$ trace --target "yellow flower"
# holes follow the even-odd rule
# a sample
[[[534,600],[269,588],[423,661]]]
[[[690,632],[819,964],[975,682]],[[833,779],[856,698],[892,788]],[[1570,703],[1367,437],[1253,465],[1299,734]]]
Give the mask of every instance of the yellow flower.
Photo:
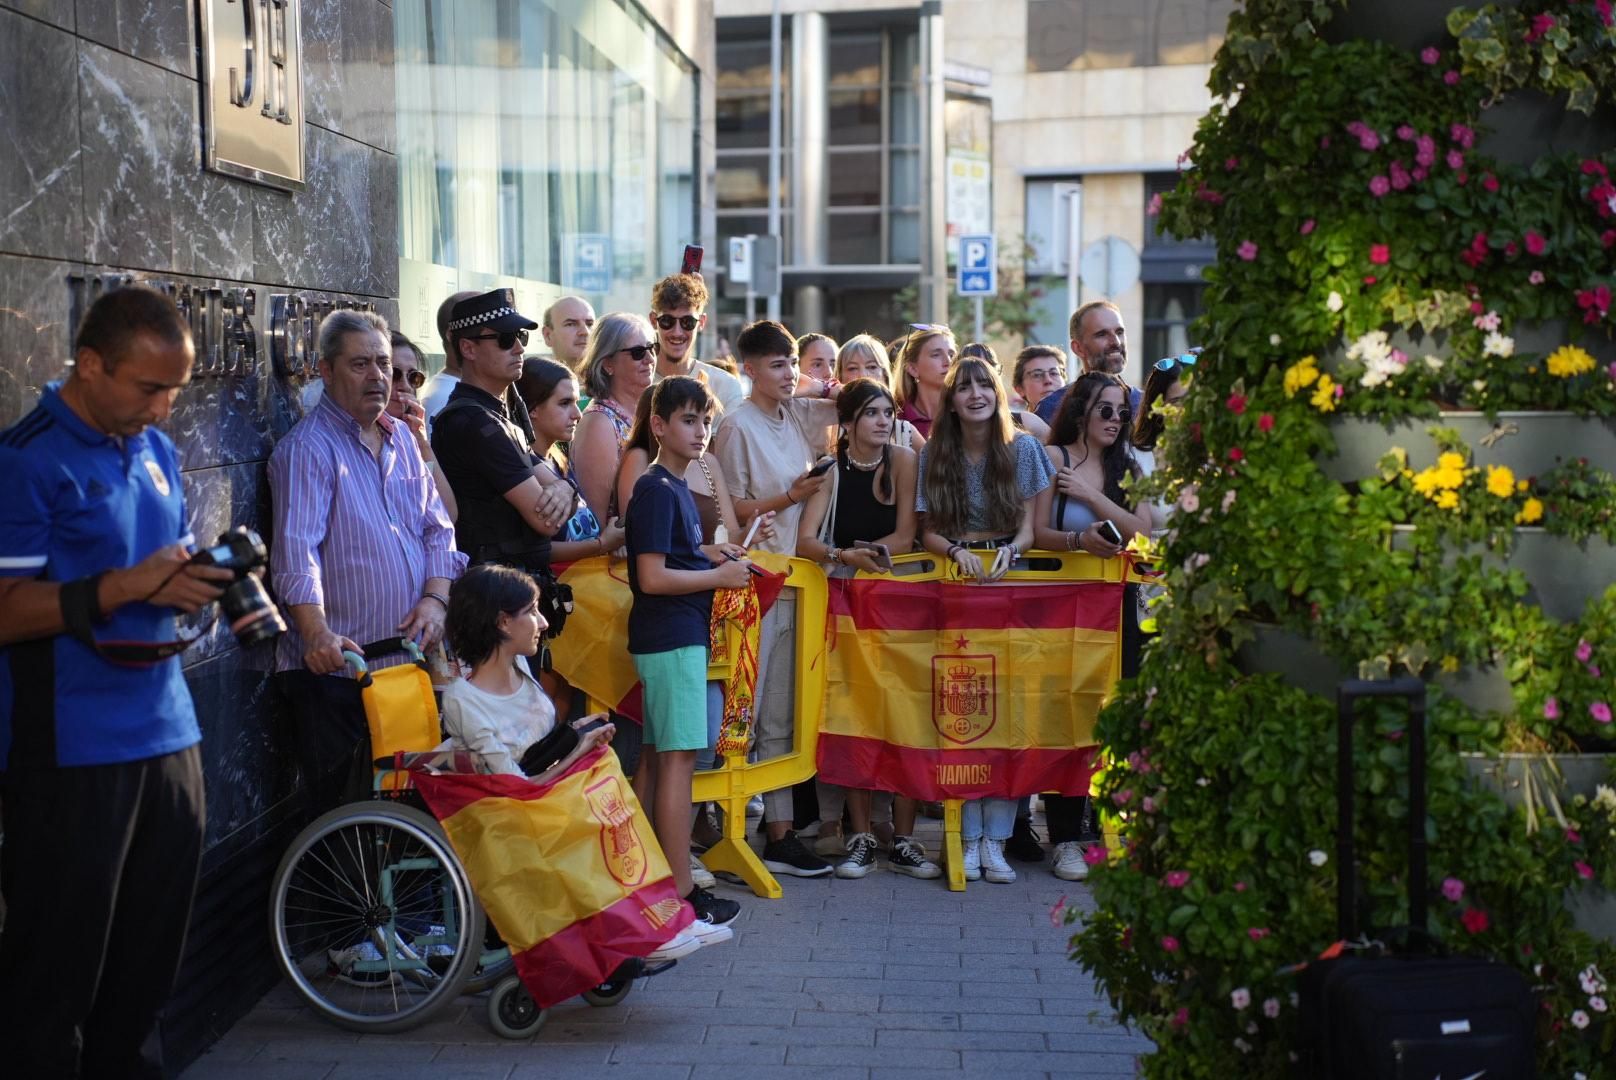
[[[1441,454],[1438,459],[1437,467],[1444,471],[1462,471],[1466,463],[1465,457],[1458,453],[1450,451]]]
[[[1546,363],[1550,374],[1562,378],[1568,378],[1592,370],[1595,365],[1594,358],[1587,352],[1577,346],[1564,345],[1547,356]]]
[[[1416,492],[1428,498],[1432,497],[1438,488],[1438,473],[1434,466],[1423,470],[1419,473],[1413,476],[1412,483]]]
[[[1436,506],[1441,509],[1458,510],[1459,506],[1459,497],[1457,492],[1453,490],[1444,490],[1437,495],[1435,499]]]
[[[1519,492],[1526,492],[1530,486],[1528,481],[1523,479],[1524,480],[1518,480],[1516,484],[1516,490]]]
[[[1337,404],[1337,399],[1334,392],[1335,385],[1329,374],[1319,373],[1317,377],[1315,389],[1311,399],[1311,405],[1322,412],[1333,412]]]
[[[1527,499],[1522,508],[1515,517],[1515,523],[1520,524],[1534,524],[1542,519],[1544,510],[1542,502],[1534,496]]]
[[[1287,370],[1284,375],[1284,389],[1287,397],[1293,397],[1302,389],[1313,384],[1321,376],[1316,366],[1316,357],[1308,355]]]
[[[1445,673],[1453,673],[1457,671],[1460,665],[1457,656],[1450,654],[1444,656],[1441,660],[1440,664],[1441,670]]]
[[[1498,498],[1506,498],[1514,493],[1515,485],[1515,479],[1512,470],[1505,466],[1488,465],[1487,470],[1486,488],[1488,492]]]

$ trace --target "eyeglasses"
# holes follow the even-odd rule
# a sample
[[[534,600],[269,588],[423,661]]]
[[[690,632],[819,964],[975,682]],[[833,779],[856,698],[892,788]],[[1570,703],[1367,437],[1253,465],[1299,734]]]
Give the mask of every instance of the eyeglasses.
[[[418,389],[423,386],[427,378],[424,372],[418,369],[412,369],[407,372],[395,367],[392,372],[392,378],[395,383],[406,381],[411,389]]]
[[[658,353],[658,345],[654,342],[645,344],[627,347],[618,351],[628,353],[635,363],[643,362],[648,355],[654,359]]]
[[[676,317],[669,315],[659,315],[656,319],[657,326],[664,331],[671,330],[677,324],[687,332],[695,331],[701,319],[697,316],[688,314],[681,317]]]
[[[1056,380],[1062,378],[1064,372],[1064,368],[1050,368],[1048,369],[1028,369],[1023,372],[1023,380],[1042,379]]]
[[[495,340],[499,348],[504,351],[510,351],[519,342],[524,348],[529,342],[529,331],[525,329],[477,335],[472,336],[471,340]]]
[[[1096,410],[1101,419],[1105,421],[1118,420],[1124,425],[1130,422],[1132,417],[1132,410],[1126,406],[1116,407],[1107,402],[1099,405]]]
[[[1194,366],[1199,358],[1197,353],[1186,353],[1178,356],[1160,359],[1154,365],[1154,369],[1160,371],[1170,370],[1174,365]]]

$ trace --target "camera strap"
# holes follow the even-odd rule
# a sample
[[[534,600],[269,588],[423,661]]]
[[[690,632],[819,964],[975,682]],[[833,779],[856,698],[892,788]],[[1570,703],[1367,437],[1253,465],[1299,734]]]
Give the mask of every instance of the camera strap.
[[[62,584],[59,594],[59,604],[67,630],[77,640],[114,665],[133,668],[150,668],[182,652],[203,636],[211,626],[217,613],[190,635],[166,642],[102,641],[94,636],[94,624],[104,621],[97,596],[102,573],[92,575]]]

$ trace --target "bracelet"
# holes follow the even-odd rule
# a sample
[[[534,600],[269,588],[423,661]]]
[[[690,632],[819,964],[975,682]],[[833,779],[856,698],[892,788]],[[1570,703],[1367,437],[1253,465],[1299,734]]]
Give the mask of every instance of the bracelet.
[[[433,591],[424,591],[422,595],[422,599],[432,599],[440,603],[446,611],[449,605],[448,599],[442,595]]]
[[[947,558],[953,558],[958,551],[964,550],[964,545],[957,543],[951,543],[947,550],[946,555]]]
[[[788,505],[796,505],[796,501],[792,495],[789,487],[786,493],[788,501]]]
[[[1068,551],[1076,551],[1078,543],[1079,535],[1076,531],[1068,531],[1065,535]]]
[[[597,534],[597,536],[593,538],[595,540],[597,547],[597,553],[605,551],[602,537]]]
[[[827,560],[841,564],[841,549],[833,546],[828,547]]]

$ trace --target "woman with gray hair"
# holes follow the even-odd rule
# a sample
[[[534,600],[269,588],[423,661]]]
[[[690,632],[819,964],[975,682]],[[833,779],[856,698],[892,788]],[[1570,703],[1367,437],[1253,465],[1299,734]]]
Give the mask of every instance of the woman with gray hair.
[[[623,447],[632,428],[635,407],[641,394],[651,384],[657,356],[657,339],[648,320],[638,314],[618,312],[603,316],[594,326],[582,364],[583,391],[592,399],[580,418],[571,446],[571,458],[577,483],[592,512],[603,522],[613,516],[611,505],[613,484]]]

